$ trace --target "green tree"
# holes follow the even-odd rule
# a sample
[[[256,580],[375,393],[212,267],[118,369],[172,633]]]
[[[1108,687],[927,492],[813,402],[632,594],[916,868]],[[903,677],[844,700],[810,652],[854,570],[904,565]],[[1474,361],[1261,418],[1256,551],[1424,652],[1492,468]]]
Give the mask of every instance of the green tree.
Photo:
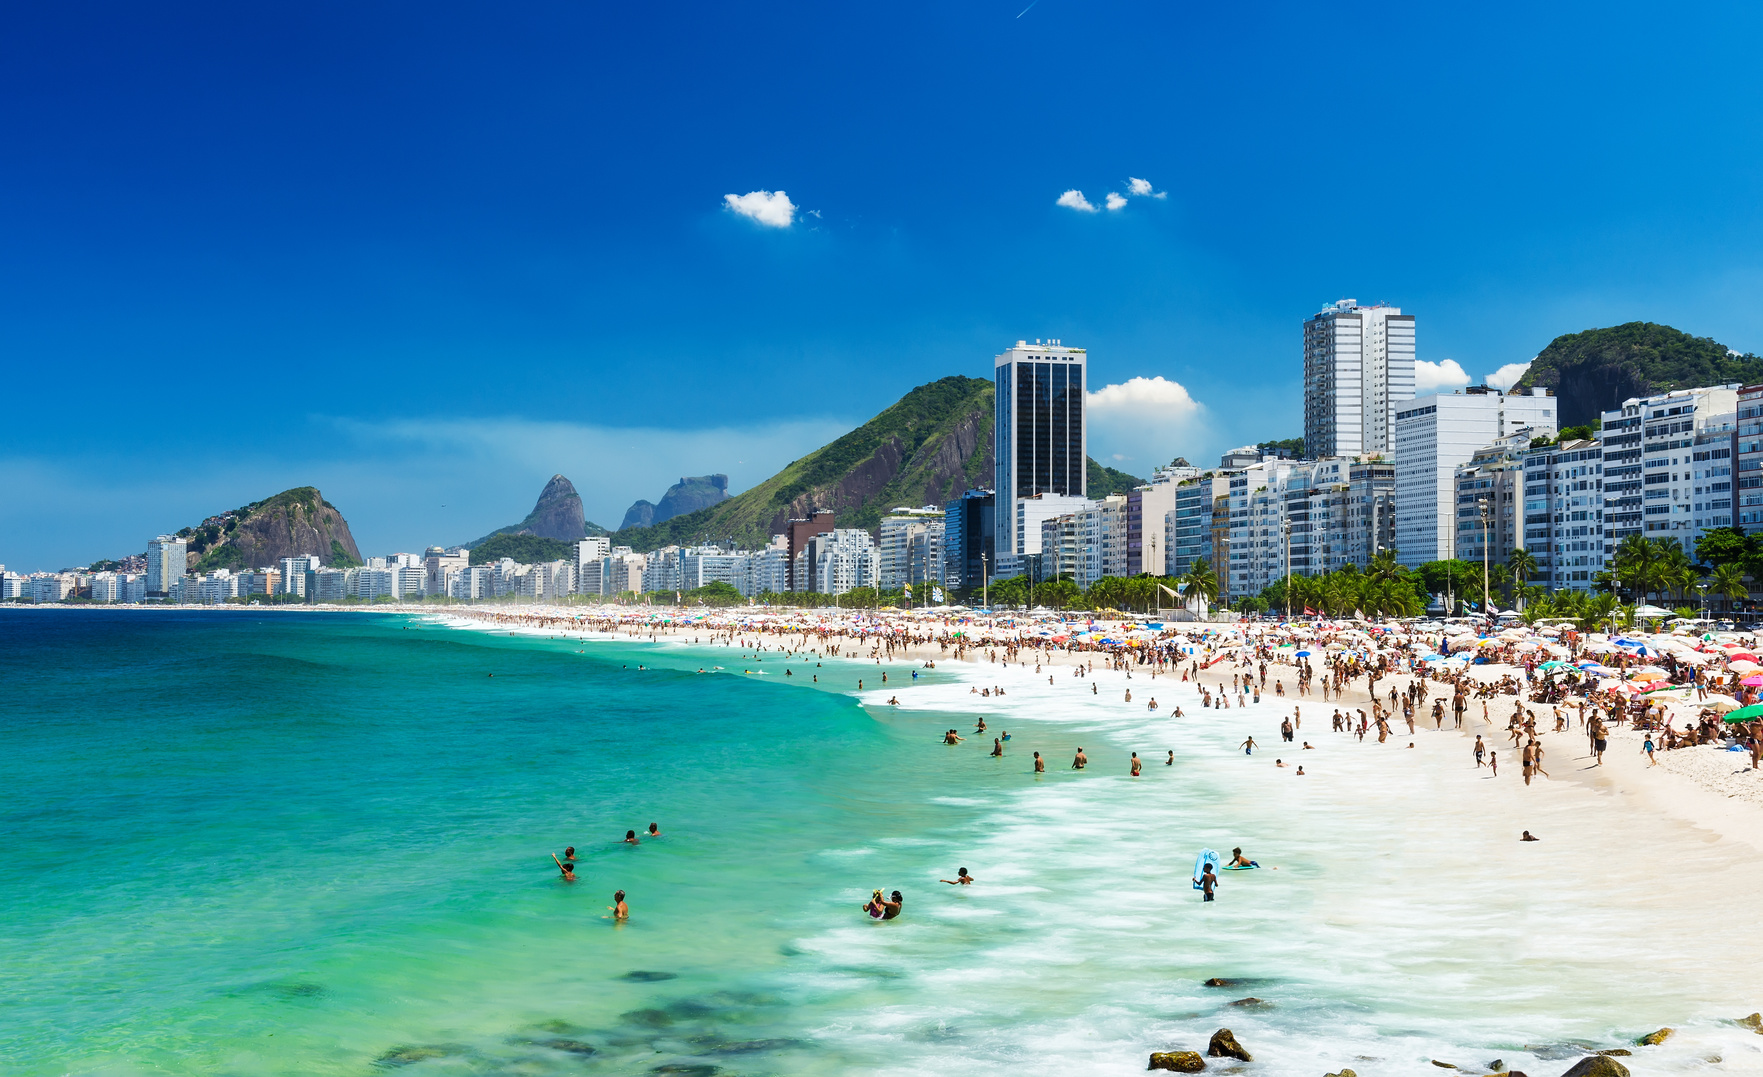
[[[1219,594],[1219,580],[1208,559],[1204,557],[1194,559],[1188,571],[1178,578],[1178,589],[1185,598],[1198,599],[1202,614],[1206,611],[1208,603]]]
[[[1512,551],[1507,560],[1507,567],[1520,586],[1516,594],[1518,609],[1523,610],[1525,591],[1524,585],[1537,571],[1538,563],[1533,555],[1527,550],[1519,548]]]
[[[1728,562],[1716,564],[1709,577],[1708,590],[1727,598],[1729,611],[1735,608],[1735,604],[1748,598],[1748,590],[1745,580],[1746,572],[1744,566],[1739,563]]]

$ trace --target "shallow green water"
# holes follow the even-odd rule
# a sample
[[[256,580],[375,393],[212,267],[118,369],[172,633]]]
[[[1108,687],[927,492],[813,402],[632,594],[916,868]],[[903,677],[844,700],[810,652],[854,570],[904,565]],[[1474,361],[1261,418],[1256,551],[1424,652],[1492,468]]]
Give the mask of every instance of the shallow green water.
[[[778,673],[814,674],[810,662],[747,658],[739,648],[512,637],[384,616],[84,611],[0,613],[0,827],[8,846],[0,889],[0,1066],[9,1074],[388,1074],[1042,1074],[1143,1072],[1146,1051],[1201,1046],[1227,1024],[1257,1053],[1257,1072],[1312,1075],[1350,1065],[1366,1077],[1414,1073],[1433,1057],[1559,1073],[1585,1045],[1607,1045],[1664,1023],[1685,1031],[1633,1062],[1636,1074],[1703,1072],[1717,1054],[1730,1072],[1763,1071],[1763,1039],[1718,1020],[1756,1009],[1758,945],[1681,914],[1702,894],[1746,892],[1757,872],[1735,849],[1564,780],[1525,790],[1490,783],[1451,732],[1381,746],[1306,726],[1305,779],[1234,747],[1250,731],[1271,747],[1285,703],[1203,714],[1180,685],[1133,683],[1166,703],[1157,716],[1121,701],[1117,674],[1085,681],[952,663],[914,683],[902,662],[879,693],[876,666],[827,662],[819,690]],[[1186,881],[1196,848],[1239,843],[1277,870],[1226,878],[1218,904],[1201,904]],[[979,712],[1016,735],[1004,760],[987,758],[988,738],[944,748],[937,734]],[[906,916],[876,925],[857,910],[872,886],[906,891]],[[582,881],[562,884],[548,854],[576,845]],[[1661,855],[1697,892],[1656,886]],[[665,837],[633,848],[616,839],[653,821]],[[616,888],[629,892],[631,923],[604,919]],[[982,881],[961,891],[937,883],[961,865]],[[972,682],[1011,685],[1003,700],[970,695]],[[1076,743],[1089,748],[1090,771],[1065,769]],[[1542,846],[1513,844],[1520,825],[1547,835]],[[1148,763],[1142,780],[1125,775],[1130,750]],[[1212,974],[1240,980],[1228,990],[1200,986]],[[1048,774],[1031,774],[1033,749],[1049,755]],[[847,694],[866,677],[868,710]]]

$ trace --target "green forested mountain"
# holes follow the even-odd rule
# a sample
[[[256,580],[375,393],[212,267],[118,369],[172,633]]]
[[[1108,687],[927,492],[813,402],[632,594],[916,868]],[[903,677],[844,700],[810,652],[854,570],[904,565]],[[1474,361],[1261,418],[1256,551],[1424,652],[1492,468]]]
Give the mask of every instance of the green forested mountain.
[[[730,539],[746,547],[762,545],[791,518],[805,518],[815,510],[833,509],[838,527],[876,528],[883,514],[896,506],[940,503],[974,486],[990,486],[992,470],[993,382],[954,375],[916,388],[864,425],[791,464],[766,481],[728,500],[648,527],[629,527],[616,532],[612,542],[642,551],[667,545]]]
[[[1599,424],[1599,412],[1617,407],[1627,398],[1691,387],[1763,381],[1763,358],[1750,354],[1737,355],[1711,338],[1692,336],[1672,327],[1642,321],[1559,336],[1539,354],[1514,389],[1546,387],[1555,391],[1559,425]]]
[[[1087,458],[1086,495],[1092,499],[1097,499],[1118,493],[1129,493],[1132,489],[1145,484],[1145,480],[1141,479],[1119,470],[1103,466],[1092,458]]]

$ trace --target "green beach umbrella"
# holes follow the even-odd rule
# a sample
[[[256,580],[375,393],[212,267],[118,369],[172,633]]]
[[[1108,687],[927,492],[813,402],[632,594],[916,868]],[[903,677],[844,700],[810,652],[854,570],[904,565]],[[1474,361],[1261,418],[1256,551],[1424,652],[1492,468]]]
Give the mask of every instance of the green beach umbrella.
[[[1732,723],[1749,721],[1763,718],[1763,704],[1753,704],[1728,712],[1724,717],[1725,722]]]

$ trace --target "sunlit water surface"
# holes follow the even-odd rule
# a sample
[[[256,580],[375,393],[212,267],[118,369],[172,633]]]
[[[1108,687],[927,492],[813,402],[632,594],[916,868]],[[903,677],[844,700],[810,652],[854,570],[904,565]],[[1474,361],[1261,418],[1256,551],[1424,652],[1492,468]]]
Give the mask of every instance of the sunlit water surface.
[[[1142,1073],[1150,1050],[1197,1049],[1225,1025],[1256,1055],[1256,1073],[1410,1075],[1432,1060],[1557,1074],[1581,1054],[1671,1024],[1679,1035],[1626,1060],[1636,1073],[1763,1072],[1763,1038],[1729,1023],[1763,1002],[1757,933],[1717,909],[1763,892],[1755,856],[1578,779],[1578,740],[1553,739],[1548,784],[1476,772],[1460,734],[1424,732],[1379,744],[1329,732],[1323,704],[1306,703],[1305,749],[1278,743],[1282,701],[1215,713],[1168,679],[1087,679],[949,662],[931,672],[680,643],[512,637],[394,616],[29,611],[0,614],[0,786],[10,857],[0,880],[0,1061],[19,1074],[753,1074]],[[1217,903],[1203,904],[1188,879],[1197,849],[1242,845],[1266,870],[1225,874]],[[874,887],[905,892],[905,916],[874,924],[858,908]],[[984,713],[992,731],[949,748],[939,734]],[[562,884],[548,854],[577,845],[582,881]],[[615,839],[654,820],[665,836],[632,848]],[[605,919],[617,888],[629,892],[630,924]],[[938,883],[965,865],[980,882],[960,889]],[[987,755],[999,729],[1013,733],[1002,760]],[[1004,698],[972,696],[972,684],[1008,686]],[[1090,769],[1067,769],[1080,744]]]

